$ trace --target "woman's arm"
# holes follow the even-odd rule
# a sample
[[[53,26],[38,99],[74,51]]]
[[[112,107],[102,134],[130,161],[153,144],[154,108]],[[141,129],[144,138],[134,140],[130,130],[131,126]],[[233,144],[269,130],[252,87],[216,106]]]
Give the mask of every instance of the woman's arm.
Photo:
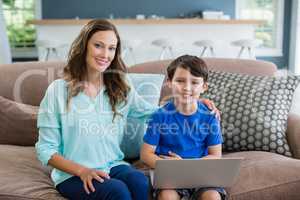
[[[72,175],[79,176],[82,172],[83,171],[87,168],[70,160],[65,159],[65,158],[57,153],[56,153],[54,154],[53,154],[48,162],[48,165]]]
[[[102,171],[89,168],[79,164],[67,159],[60,155],[61,150],[61,138],[60,129],[56,128],[47,128],[41,127],[43,128],[39,128],[39,139],[36,145],[36,149],[37,155],[41,162],[45,165],[49,165],[57,169],[65,172],[72,175],[80,177],[83,182],[83,187],[88,195],[91,191],[96,191],[92,183],[92,179],[95,179],[102,183],[104,178],[109,179],[109,175]]]
[[[39,137],[37,142],[35,146],[38,159],[42,162],[43,165],[50,165],[55,168],[65,172],[72,175],[79,176],[83,183],[84,188],[87,193],[95,190],[92,184],[92,179],[95,179],[103,183],[103,178],[109,178],[107,174],[99,170],[91,169],[66,159],[62,156],[63,152],[62,147],[62,128],[61,114],[64,110],[59,102],[66,102],[64,101],[58,101],[65,96],[63,92],[65,87],[63,80],[57,80],[50,84],[46,92],[45,96],[41,102],[38,116],[37,125],[39,129]]]
[[[128,116],[129,118],[133,118],[138,119],[142,121],[148,120],[150,117],[154,112],[154,111],[158,109],[158,105],[153,105],[148,102],[139,95],[133,87],[132,86],[130,93],[129,103],[130,105]]]
[[[155,168],[155,164],[157,160],[161,160],[162,158],[156,155],[155,152],[155,146],[150,145],[146,143],[143,143],[142,147],[141,148],[140,157],[142,161],[150,167],[153,168]]]

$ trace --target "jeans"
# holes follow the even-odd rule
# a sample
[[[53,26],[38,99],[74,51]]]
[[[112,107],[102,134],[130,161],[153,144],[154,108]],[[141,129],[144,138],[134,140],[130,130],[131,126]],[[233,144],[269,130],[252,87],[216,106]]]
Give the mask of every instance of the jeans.
[[[112,168],[109,175],[111,179],[104,179],[103,184],[94,179],[92,182],[95,188],[95,192],[88,194],[84,191],[83,183],[78,176],[74,176],[68,179],[57,185],[57,189],[61,194],[62,196],[71,200],[120,200],[120,199],[125,200],[146,200],[148,196],[148,191],[149,185],[148,178],[141,172],[127,165],[120,165]]]

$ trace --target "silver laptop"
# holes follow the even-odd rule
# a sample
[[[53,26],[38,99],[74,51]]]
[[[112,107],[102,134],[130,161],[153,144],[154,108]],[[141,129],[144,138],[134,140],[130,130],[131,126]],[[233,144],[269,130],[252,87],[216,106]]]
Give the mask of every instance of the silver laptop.
[[[150,172],[150,176],[153,188],[167,189],[182,188],[212,187],[230,187],[234,182],[239,173],[240,165],[243,158],[221,158],[219,159],[193,159],[171,160],[165,159],[156,161],[156,166],[154,172],[152,169]]]

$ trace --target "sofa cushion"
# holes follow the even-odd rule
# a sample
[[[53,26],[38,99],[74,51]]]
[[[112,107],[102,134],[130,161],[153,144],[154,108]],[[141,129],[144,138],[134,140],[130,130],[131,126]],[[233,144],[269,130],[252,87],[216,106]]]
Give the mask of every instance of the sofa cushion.
[[[286,133],[287,120],[294,91],[299,82],[299,77],[295,76],[277,77],[255,76],[245,75],[223,72],[210,71],[209,80],[209,88],[206,97],[214,101],[216,105],[222,112],[222,119],[221,123],[224,140],[223,147],[224,151],[229,151],[258,150],[274,152],[288,156],[292,155],[286,139]]]
[[[129,73],[128,78],[139,95],[143,97],[144,100],[153,105],[158,105],[159,100],[160,96],[161,87],[165,76],[160,74],[151,74],[133,73]],[[143,137],[146,131],[146,124],[137,119],[132,118],[128,118],[124,135],[121,145],[121,148],[125,155],[125,159],[131,159],[139,157],[140,148],[143,142]]]
[[[263,200],[277,200],[281,199],[294,200],[299,200],[300,176],[300,160],[295,159],[273,153],[258,151],[246,151],[248,152],[225,153],[222,157],[241,157],[245,159],[241,162],[241,167],[238,175],[234,183],[230,188],[226,188],[230,200],[252,200],[256,199]],[[143,171],[148,177],[150,168],[140,161],[138,161],[133,163],[134,166]]]
[[[244,159],[241,166],[240,172],[233,186],[225,189],[228,191],[231,200],[247,200],[251,199],[268,200],[277,200],[281,199],[292,200],[299,200],[300,176],[300,160],[295,159],[273,153],[257,151],[249,151],[245,152],[229,153],[224,155],[224,157],[243,157]]]
[[[38,107],[33,106],[14,102],[5,98],[0,96],[0,144],[9,144],[25,146],[33,146],[37,139],[38,135],[38,131],[36,125]]]
[[[237,200],[260,199],[260,200],[281,199],[298,200],[300,184],[300,161],[273,153],[254,151],[250,152],[225,153],[224,157],[243,157],[240,173],[232,187],[225,189],[229,192],[230,199]],[[0,145],[0,195],[0,199],[16,200],[14,199],[27,200],[37,199],[44,200],[64,200],[56,190],[50,178],[50,172],[51,168],[42,166],[36,158],[34,147],[25,147],[9,145]],[[140,162],[134,166],[148,171],[146,167]]]
[[[50,178],[50,168],[42,166],[40,162],[37,160],[35,151],[33,147],[26,147],[10,145],[0,145],[0,188],[0,199],[25,200],[39,199],[40,200],[64,200],[56,190]]]
[[[299,135],[300,131],[300,117],[299,113],[297,114],[294,113],[290,113],[288,118],[288,122],[287,137],[289,144],[291,148],[292,152],[294,158],[300,159],[300,139]]]
[[[11,64],[6,64],[0,65],[0,96],[22,103],[38,106],[44,95],[47,88],[50,83],[58,78],[62,77],[62,70],[66,63],[61,61],[54,61],[40,62],[35,61],[31,62],[15,62]]]

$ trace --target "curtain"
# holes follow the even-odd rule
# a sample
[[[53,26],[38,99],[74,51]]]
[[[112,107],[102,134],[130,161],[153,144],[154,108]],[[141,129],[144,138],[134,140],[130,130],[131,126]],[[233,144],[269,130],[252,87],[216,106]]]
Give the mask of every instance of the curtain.
[[[0,64],[8,64],[12,62],[11,53],[9,42],[6,32],[6,27],[4,17],[3,9],[2,0],[0,0]]]

